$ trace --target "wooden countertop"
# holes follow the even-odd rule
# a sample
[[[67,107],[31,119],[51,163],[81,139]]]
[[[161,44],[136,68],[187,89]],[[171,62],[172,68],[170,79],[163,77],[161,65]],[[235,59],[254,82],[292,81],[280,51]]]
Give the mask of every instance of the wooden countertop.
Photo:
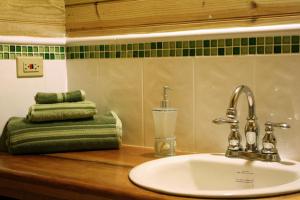
[[[137,199],[157,200],[162,199],[171,200],[191,200],[195,198],[186,198],[166,195],[153,192],[140,188],[129,181],[128,176],[128,172],[135,166],[146,161],[154,159],[153,150],[148,148],[128,146],[124,146],[119,150],[92,151],[82,152],[75,152],[40,155],[30,155],[14,156],[6,153],[0,152],[0,195],[12,197],[20,199],[97,199],[105,200],[112,199],[132,200]],[[300,200],[300,193],[284,195],[278,197],[264,198],[270,200]]]

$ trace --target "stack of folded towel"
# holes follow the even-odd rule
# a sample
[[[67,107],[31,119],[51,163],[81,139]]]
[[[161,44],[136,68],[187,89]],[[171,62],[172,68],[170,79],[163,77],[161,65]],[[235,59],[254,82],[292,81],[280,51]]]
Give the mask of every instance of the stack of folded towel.
[[[96,104],[90,101],[85,101],[85,93],[80,90],[66,93],[37,93],[35,97],[36,103],[30,107],[26,118],[14,117],[10,118],[7,123],[0,139],[0,149],[15,154],[44,153],[49,153],[71,151],[87,150],[106,149],[119,148],[121,143],[122,129],[122,123],[116,114],[112,112],[102,115],[97,115]]]

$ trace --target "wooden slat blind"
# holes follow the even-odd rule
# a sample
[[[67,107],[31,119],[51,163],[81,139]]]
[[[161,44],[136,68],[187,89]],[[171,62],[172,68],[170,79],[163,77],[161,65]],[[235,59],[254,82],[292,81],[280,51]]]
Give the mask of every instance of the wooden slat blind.
[[[271,24],[282,24],[300,22],[300,0],[287,0],[283,1],[271,0],[175,0],[83,0],[66,0],[66,29],[69,36],[98,35],[126,33],[149,32],[175,30],[182,30],[188,28],[202,28],[240,26],[247,26]]]
[[[18,35],[35,36],[58,37],[65,35],[65,5],[64,0],[4,0],[0,0],[0,35]]]

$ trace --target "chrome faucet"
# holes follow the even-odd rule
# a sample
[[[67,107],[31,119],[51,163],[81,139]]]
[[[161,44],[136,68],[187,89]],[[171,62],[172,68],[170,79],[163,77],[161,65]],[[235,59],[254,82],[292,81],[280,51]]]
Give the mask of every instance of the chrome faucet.
[[[280,157],[277,150],[276,145],[276,139],[273,133],[273,127],[286,128],[290,128],[289,124],[283,123],[277,123],[267,122],[265,123],[266,129],[265,128],[266,133],[264,137],[262,143],[263,147],[260,151],[258,148],[259,128],[257,122],[257,118],[255,112],[255,104],[254,97],[253,93],[249,87],[244,85],[239,85],[234,91],[232,95],[230,100],[229,107],[226,112],[227,118],[218,118],[212,121],[217,124],[222,124],[226,123],[230,124],[231,131],[228,140],[229,144],[225,155],[228,157],[235,157],[244,158],[252,160],[254,159],[266,161],[280,161]],[[236,108],[239,97],[243,92],[246,95],[248,104],[248,115],[244,131],[245,131],[245,139],[246,141],[245,148],[242,147],[241,142],[241,136],[239,132],[239,121],[237,118],[237,112]]]
[[[245,151],[248,152],[256,152],[258,151],[257,146],[257,141],[259,130],[255,114],[255,104],[253,92],[250,89],[250,88],[244,85],[240,85],[242,86],[237,87],[233,93],[230,102],[229,107],[227,110],[226,114],[228,118],[232,119],[236,119],[237,117],[237,113],[236,109],[238,100],[240,95],[243,93],[246,95],[248,103],[248,115],[245,127],[246,148]]]

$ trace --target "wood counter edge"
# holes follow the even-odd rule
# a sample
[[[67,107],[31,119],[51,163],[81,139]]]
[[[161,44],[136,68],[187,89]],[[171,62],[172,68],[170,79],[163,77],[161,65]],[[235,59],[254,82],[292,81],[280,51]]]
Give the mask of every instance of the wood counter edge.
[[[135,187],[137,191],[123,191],[117,187],[113,187],[104,185],[94,185],[80,181],[65,179],[63,178],[51,177],[30,173],[8,169],[1,166],[0,169],[0,195],[2,195],[20,199],[48,199],[69,199],[76,196],[76,199],[102,199],[106,200],[111,199],[146,199],[150,200],[155,199],[194,199],[192,198],[179,197],[166,195],[145,190],[140,188],[131,182],[127,177],[127,181]],[[120,154],[125,150],[133,153],[135,156],[139,156],[138,150],[142,150],[145,153],[151,153],[152,148],[139,147],[128,145],[123,145],[119,152]],[[296,194],[291,194],[266,198],[267,199],[281,200],[292,199],[300,200],[300,193],[294,193]],[[49,154],[40,156],[53,157],[63,159],[71,155],[76,155],[76,153]],[[114,160],[104,160],[103,163],[111,164]],[[156,158],[150,156],[145,160],[152,160]],[[102,151],[101,154],[109,154],[109,151]],[[179,152],[179,154],[188,154],[188,152]],[[133,166],[127,166],[132,169],[136,164],[131,165]],[[115,160],[117,166],[119,161]],[[84,153],[88,155],[90,153],[86,152]]]

